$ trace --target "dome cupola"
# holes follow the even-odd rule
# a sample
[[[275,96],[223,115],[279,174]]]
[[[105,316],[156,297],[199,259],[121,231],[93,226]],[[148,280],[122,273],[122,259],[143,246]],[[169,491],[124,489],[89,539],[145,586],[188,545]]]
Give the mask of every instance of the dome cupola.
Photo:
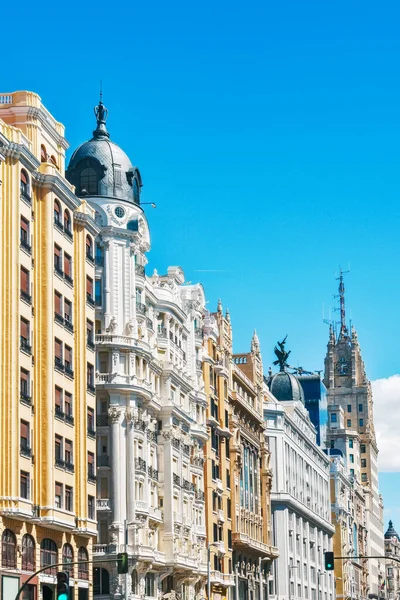
[[[79,146],[71,157],[66,174],[68,181],[76,187],[76,194],[81,197],[108,197],[122,199],[140,205],[140,190],[142,186],[142,182],[139,170],[133,166],[128,156],[119,146],[110,140],[110,135],[106,126],[108,111],[100,98],[99,104],[94,109],[97,125],[92,138]]]
[[[279,372],[269,376],[266,381],[270,391],[278,401],[299,401],[304,403],[304,393],[301,385],[296,376],[286,371],[286,368],[289,366],[287,362],[290,352],[285,350],[286,336],[282,342],[278,342],[274,349],[275,354],[277,357],[273,364],[275,365],[279,365],[280,369]]]
[[[384,536],[385,539],[391,539],[392,537],[396,537],[399,542],[400,540],[400,538],[398,534],[395,529],[394,529],[392,520],[389,520],[389,525],[387,530]]]

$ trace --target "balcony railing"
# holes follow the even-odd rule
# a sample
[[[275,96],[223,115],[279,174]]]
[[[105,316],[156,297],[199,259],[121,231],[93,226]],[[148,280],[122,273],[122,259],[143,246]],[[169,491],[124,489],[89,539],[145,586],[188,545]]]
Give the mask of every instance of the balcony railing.
[[[150,478],[155,480],[158,481],[158,470],[157,470],[151,466],[149,466],[148,469],[148,474]]]
[[[142,303],[138,302],[136,302],[136,310],[137,314],[142,315],[144,316],[146,312],[146,305]]]
[[[95,346],[93,336],[87,336],[87,347],[93,350],[95,349]]]
[[[28,354],[31,354],[31,345],[29,344],[29,340],[21,336],[20,339],[20,346],[21,350]]]
[[[72,367],[69,363],[66,363],[65,366],[65,374],[72,378],[74,377],[74,371]]]
[[[145,275],[145,267],[142,265],[136,264],[135,267],[135,273],[136,275],[144,277]]]
[[[94,472],[88,472],[88,480],[89,482],[96,483],[96,474],[95,476]]]
[[[32,456],[32,452],[31,448],[27,445],[25,444],[21,444],[20,447],[20,454],[25,457],[29,458]]]
[[[86,252],[86,258],[90,263],[94,264],[94,257],[92,253],[88,252]]]
[[[188,457],[190,454],[190,446],[185,444],[183,444],[182,449],[183,449],[183,453],[187,455]]]
[[[91,294],[89,293],[86,294],[86,299],[88,304],[93,307],[95,306],[95,301]]]
[[[27,252],[31,253],[31,246],[26,238],[21,237],[20,242],[21,247],[25,249]]]
[[[72,323],[70,315],[67,315],[66,313],[64,321],[65,328],[72,332],[73,332],[74,328],[73,323]]]
[[[195,337],[200,338],[204,337],[203,336],[203,329],[201,328],[196,327],[195,330]]]
[[[140,431],[145,432],[146,430],[146,422],[141,419],[138,419],[134,421],[134,429]]]
[[[64,323],[64,319],[62,315],[57,312],[55,312],[54,317],[55,321],[63,325]]]
[[[21,189],[20,194],[22,199],[30,205],[31,203],[31,197],[27,191],[22,191]]]
[[[64,365],[62,359],[58,357],[55,357],[55,368],[60,371],[64,371]]]
[[[202,361],[201,361],[197,359],[196,360],[196,369],[201,371],[202,369]]]
[[[181,486],[181,480],[179,476],[180,475],[178,475],[174,473],[173,476],[173,481],[174,485]]]
[[[163,326],[159,325],[157,329],[157,337],[162,338],[167,338],[167,329]]]
[[[29,394],[24,392],[20,392],[20,401],[25,404],[31,406],[32,403],[32,399],[30,395]]]
[[[135,467],[136,471],[138,471],[146,473],[146,461],[140,457],[136,457],[138,458],[135,458]]]
[[[64,231],[67,236],[71,239],[73,239],[73,233],[71,229],[65,226],[64,227]]]
[[[66,461],[65,464],[65,468],[67,472],[73,473],[74,471],[74,464],[70,462]]]
[[[64,420],[65,416],[65,414],[62,410],[60,406],[56,405],[55,408],[55,414],[56,418],[58,418]]]
[[[106,414],[100,414],[96,415],[96,426],[99,427],[107,427],[109,424],[109,416]]]
[[[54,223],[55,227],[61,231],[61,233],[64,229],[63,225],[61,220],[56,217],[54,219]]]
[[[147,328],[151,330],[152,331],[154,331],[154,326],[152,320],[148,318],[146,318],[146,324]]]
[[[87,385],[87,390],[90,392],[95,393],[96,389],[94,384],[92,382],[88,382]]]
[[[97,466],[100,467],[106,467],[110,466],[109,463],[109,456],[105,455],[99,455],[101,456],[97,456]]]
[[[92,428],[88,426],[87,431],[87,435],[92,438],[95,438],[96,434],[96,433],[95,429]]]
[[[32,299],[30,294],[24,290],[22,289],[21,288],[20,295],[21,299],[30,304],[31,304]]]
[[[63,459],[55,457],[55,465],[60,468],[65,468],[65,461]]]
[[[183,479],[183,486],[182,484],[183,489],[188,491],[193,492],[195,491],[195,484],[185,479]]]
[[[62,265],[57,262],[55,262],[54,268],[57,273],[62,277],[63,277],[64,273],[62,267]]]
[[[67,273],[65,273],[64,277],[66,282],[70,284],[72,287],[73,283],[73,279],[71,275]]]
[[[74,425],[74,417],[72,415],[68,414],[66,414],[65,417],[65,421],[70,424],[73,425]]]
[[[196,500],[204,502],[205,500],[205,494],[203,490],[196,490],[195,492],[195,496]]]

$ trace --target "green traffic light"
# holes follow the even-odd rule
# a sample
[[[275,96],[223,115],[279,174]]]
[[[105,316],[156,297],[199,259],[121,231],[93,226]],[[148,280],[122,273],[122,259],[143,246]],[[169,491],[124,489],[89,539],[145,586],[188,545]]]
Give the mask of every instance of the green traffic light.
[[[58,595],[57,600],[69,600],[68,595],[69,594],[64,593],[60,593],[62,594]]]

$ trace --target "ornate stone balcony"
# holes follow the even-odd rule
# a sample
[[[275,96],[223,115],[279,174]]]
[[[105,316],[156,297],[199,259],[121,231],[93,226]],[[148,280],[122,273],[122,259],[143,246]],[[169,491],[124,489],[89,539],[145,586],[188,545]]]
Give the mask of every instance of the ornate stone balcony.
[[[96,507],[97,511],[106,512],[112,511],[111,510],[111,500],[109,499],[102,499],[102,498],[96,500]]]

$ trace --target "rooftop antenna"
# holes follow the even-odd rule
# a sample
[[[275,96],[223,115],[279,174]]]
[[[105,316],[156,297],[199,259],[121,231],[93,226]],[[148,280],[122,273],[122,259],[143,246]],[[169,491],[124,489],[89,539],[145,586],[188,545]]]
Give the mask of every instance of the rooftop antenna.
[[[338,287],[339,294],[334,297],[339,299],[340,321],[340,337],[348,337],[348,330],[346,325],[345,304],[345,289],[344,285],[343,280],[344,275],[350,272],[350,269],[345,271],[340,267],[339,277],[335,277],[339,282],[339,289]]]
[[[102,80],[100,80],[100,102],[102,102],[102,98],[103,94],[102,89]]]

